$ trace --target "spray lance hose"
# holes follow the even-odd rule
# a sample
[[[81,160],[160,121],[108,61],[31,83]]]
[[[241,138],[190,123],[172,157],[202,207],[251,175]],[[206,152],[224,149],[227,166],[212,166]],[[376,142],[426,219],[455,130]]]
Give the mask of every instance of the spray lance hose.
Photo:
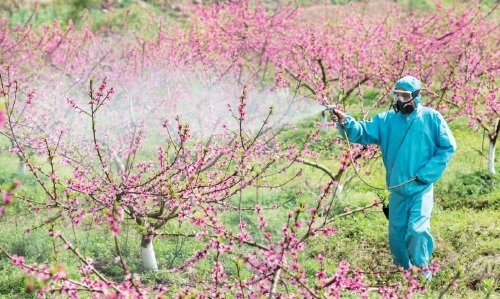
[[[356,167],[356,165],[352,156],[351,145],[351,143],[349,139],[343,122],[339,122],[345,138],[348,148],[349,157],[351,161],[351,163],[356,174],[361,181],[368,186],[375,189],[382,190],[389,190],[394,189],[400,187],[417,179],[418,178],[414,177],[400,184],[388,187],[383,187],[385,188],[375,186],[367,182],[363,179],[359,173],[359,171]],[[326,106],[325,111],[327,111],[331,114],[332,114],[336,115],[339,119],[340,121],[340,117],[335,110],[336,108],[337,110],[337,105],[333,104],[334,105],[324,105]]]

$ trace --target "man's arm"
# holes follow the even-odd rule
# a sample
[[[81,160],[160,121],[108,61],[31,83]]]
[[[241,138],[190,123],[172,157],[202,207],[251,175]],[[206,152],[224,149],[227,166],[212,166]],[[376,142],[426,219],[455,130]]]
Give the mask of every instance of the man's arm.
[[[380,138],[379,120],[379,116],[377,115],[370,121],[363,121],[357,122],[353,117],[348,114],[342,114],[343,118],[343,122],[338,122],[337,124],[340,132],[343,137],[348,136],[350,142],[364,144],[379,144]],[[332,116],[332,120],[334,119]]]
[[[457,148],[456,143],[451,131],[443,118],[439,114],[438,120],[439,130],[438,145],[438,149],[435,154],[424,167],[419,170],[416,174],[418,180],[424,183],[433,183],[437,181],[441,176],[449,163]]]

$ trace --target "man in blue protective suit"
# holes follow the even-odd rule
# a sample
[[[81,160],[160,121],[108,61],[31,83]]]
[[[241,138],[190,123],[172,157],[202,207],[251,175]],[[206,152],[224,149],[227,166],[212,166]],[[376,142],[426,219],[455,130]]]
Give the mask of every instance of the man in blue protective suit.
[[[395,88],[392,92],[394,97],[393,109],[374,116],[371,121],[359,121],[337,109],[330,110],[331,117],[334,122],[339,122],[339,126],[342,136],[347,135],[350,142],[365,144],[376,144],[380,146],[384,165],[386,169],[386,181],[387,187],[390,191],[389,204],[389,245],[396,265],[408,269],[414,266],[421,267],[427,280],[431,280],[431,273],[427,270],[430,257],[433,250],[433,239],[430,233],[430,219],[433,206],[433,183],[440,178],[453,155],[456,149],[456,142],[444,118],[436,110],[420,105],[421,96],[420,94],[421,84],[419,80],[409,75],[397,81]]]

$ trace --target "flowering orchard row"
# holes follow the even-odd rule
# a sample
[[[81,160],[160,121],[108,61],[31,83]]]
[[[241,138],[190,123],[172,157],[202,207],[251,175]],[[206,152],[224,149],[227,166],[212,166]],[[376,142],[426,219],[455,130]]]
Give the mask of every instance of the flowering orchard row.
[[[313,277],[307,277],[298,257],[311,239],[335,234],[334,220],[379,205],[377,201],[366,207],[336,216],[331,210],[332,201],[348,164],[374,158],[378,148],[352,146],[350,155],[338,155],[340,169],[331,169],[315,162],[321,152],[310,145],[323,138],[319,126],[305,136],[302,144],[293,144],[280,138],[284,131],[295,128],[290,124],[294,115],[309,105],[333,103],[344,105],[353,98],[360,102],[365,116],[377,107],[388,104],[386,97],[396,80],[405,75],[420,77],[425,87],[425,103],[440,109],[451,121],[463,115],[469,116],[471,126],[485,128],[494,148],[498,129],[499,28],[495,12],[484,12],[476,1],[449,9],[437,5],[434,13],[421,15],[404,12],[397,5],[382,7],[378,14],[362,14],[359,5],[351,5],[331,18],[304,22],[301,9],[287,7],[268,12],[255,1],[239,1],[221,4],[184,7],[185,19],[172,21],[152,16],[149,26],[130,31],[118,28],[103,28],[93,33],[89,26],[77,27],[71,21],[63,29],[57,21],[36,28],[29,23],[11,29],[8,19],[0,22],[1,94],[5,108],[0,114],[1,132],[11,143],[10,150],[34,177],[46,195],[46,199],[21,197],[33,213],[43,210],[47,217],[43,224],[54,242],[65,246],[79,262],[72,265],[26,263],[25,258],[5,252],[14,264],[41,283],[37,291],[40,296],[65,296],[76,298],[84,294],[99,298],[146,298],[153,295],[130,270],[122,255],[118,239],[126,220],[135,223],[140,234],[144,269],[157,269],[153,240],[158,237],[176,237],[166,229],[166,223],[185,222],[197,228],[195,233],[183,236],[205,243],[204,249],[197,252],[176,271],[195,266],[200,260],[209,260],[213,266],[213,275],[196,282],[198,287],[187,287],[178,291],[174,297],[219,298],[336,298],[343,292],[359,292],[364,299],[370,291],[379,292],[384,298],[407,297],[426,290],[410,272],[405,272],[403,281],[395,284],[374,284],[362,269],[350,269],[346,261],[335,270],[323,268]],[[292,208],[234,205],[233,196],[248,188],[275,188],[268,178],[287,174],[287,181],[300,179],[303,167],[316,167],[332,177],[320,195]],[[91,258],[84,256],[62,231],[62,223],[81,225],[86,218],[108,226],[115,241],[117,260],[123,267],[123,280],[114,281],[97,270]],[[260,228],[257,234],[249,231],[242,220],[237,229],[230,228],[219,216],[223,213],[245,214],[247,210]],[[277,209],[284,215],[280,234],[269,233],[265,209]],[[371,106],[363,105],[365,87],[379,89],[381,97]],[[2,214],[14,195],[16,186],[3,192]],[[225,260],[238,260],[238,273],[229,273]],[[69,278],[67,267],[78,267],[79,278]],[[159,295],[170,290],[160,288]]]

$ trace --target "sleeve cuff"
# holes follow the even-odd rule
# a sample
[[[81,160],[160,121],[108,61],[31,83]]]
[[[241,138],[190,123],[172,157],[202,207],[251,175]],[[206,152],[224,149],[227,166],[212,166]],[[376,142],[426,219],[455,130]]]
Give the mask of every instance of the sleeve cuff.
[[[347,116],[345,120],[342,122],[337,122],[338,125],[342,125],[343,124],[345,126],[349,124],[354,120],[352,116],[348,113],[346,113],[346,117]]]

